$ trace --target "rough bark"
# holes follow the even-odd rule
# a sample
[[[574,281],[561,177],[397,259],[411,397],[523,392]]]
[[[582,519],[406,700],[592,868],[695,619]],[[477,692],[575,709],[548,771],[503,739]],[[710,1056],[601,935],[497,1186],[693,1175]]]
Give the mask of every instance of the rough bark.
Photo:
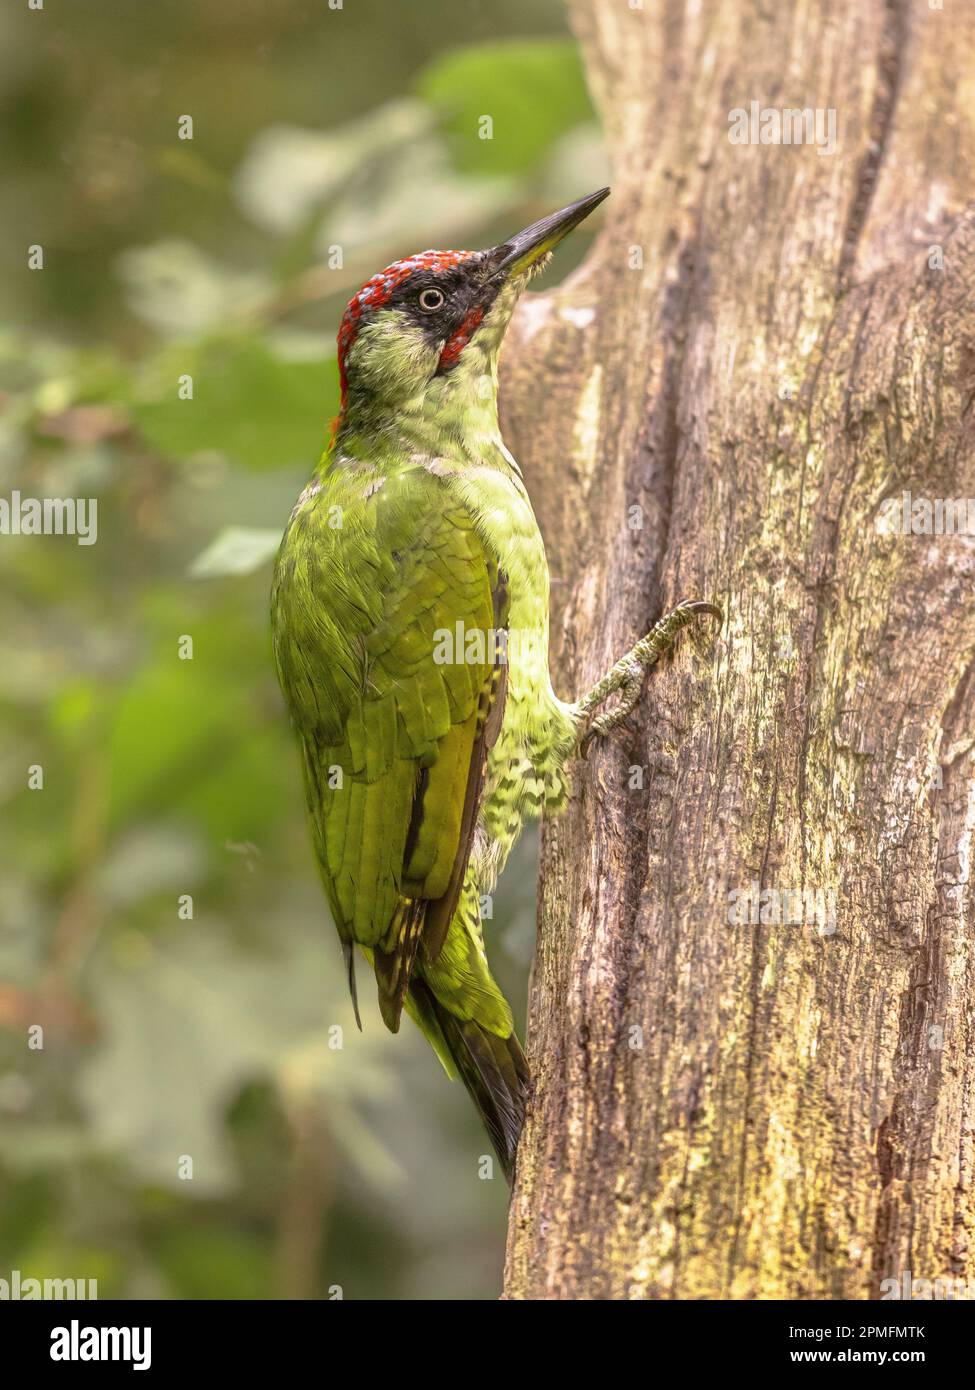
[[[581,694],[670,604],[688,596],[717,600],[727,620],[710,643],[688,643],[650,679],[641,709],[579,769],[569,813],[546,827],[528,1046],[536,1079],[511,1208],[505,1296],[540,1298],[875,1298],[884,1277],[974,1278],[975,968],[972,862],[975,845],[975,538],[883,535],[876,523],[886,497],[975,498],[975,220],[975,14],[971,6],[876,0],[747,1],[577,0],[572,10],[614,165],[607,223],[586,265],[558,290],[524,303],[502,365],[504,427],[536,501],[555,577],[553,647],[561,694]],[[764,106],[835,108],[838,149],[730,144],[728,112],[755,99]],[[808,925],[728,925],[728,893],[751,885],[836,891],[836,933]]]

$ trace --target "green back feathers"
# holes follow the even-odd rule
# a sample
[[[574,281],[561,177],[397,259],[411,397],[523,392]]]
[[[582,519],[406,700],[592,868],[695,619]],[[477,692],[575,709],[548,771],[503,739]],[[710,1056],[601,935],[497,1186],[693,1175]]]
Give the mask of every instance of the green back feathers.
[[[468,514],[430,472],[409,464],[380,473],[355,461],[338,459],[305,492],[286,531],[276,567],[272,603],[275,661],[302,749],[306,790],[321,875],[342,941],[372,948],[384,1019],[395,1031],[417,952],[424,942],[428,910],[436,914],[432,956],[438,953],[462,889],[486,747],[484,733],[498,672],[483,641],[484,659],[435,659],[439,634],[487,633],[496,624],[497,566],[489,558]]]

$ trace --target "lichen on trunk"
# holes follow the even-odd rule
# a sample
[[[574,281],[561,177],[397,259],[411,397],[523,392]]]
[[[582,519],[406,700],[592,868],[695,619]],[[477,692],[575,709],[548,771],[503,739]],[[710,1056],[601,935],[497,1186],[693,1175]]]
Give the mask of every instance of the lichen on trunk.
[[[573,807],[545,829],[529,1045],[536,1086],[519,1158],[509,1229],[506,1297],[878,1297],[883,1279],[974,1277],[975,911],[975,536],[896,533],[904,499],[975,498],[975,219],[965,206],[975,182],[975,16],[888,0],[759,7],[746,0],[703,0],[684,6],[577,0],[572,9],[614,165],[608,222],[588,263],[557,291],[525,303],[502,362],[504,428],[536,501],[555,579],[554,661],[563,696],[581,692],[671,604],[689,596],[718,601],[727,618],[712,641],[688,643],[650,679],[640,711],[578,769]],[[728,113],[751,105],[834,110],[837,149],[730,142]],[[789,925],[773,919],[790,890],[822,894],[836,916]],[[734,922],[728,895],[758,884],[767,920]]]

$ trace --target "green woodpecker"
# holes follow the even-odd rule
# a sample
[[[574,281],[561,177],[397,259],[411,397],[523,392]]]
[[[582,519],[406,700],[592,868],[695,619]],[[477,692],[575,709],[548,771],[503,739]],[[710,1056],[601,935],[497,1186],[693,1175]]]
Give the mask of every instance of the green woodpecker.
[[[608,195],[604,188],[541,220],[499,246],[484,251],[426,251],[395,263],[368,281],[348,305],[337,339],[343,400],[330,445],[292,512],[276,562],[272,598],[274,660],[298,738],[315,855],[344,952],[358,1022],[353,951],[358,945],[375,971],[381,1017],[395,1033],[404,1008],[424,1033],[450,1075],[463,1078],[510,1179],[530,1076],[509,1006],[488,968],[481,928],[481,896],[490,893],[526,818],[561,809],[569,797],[568,760],[623,719],[639,697],[645,671],[697,613],[719,613],[710,604],[685,603],[661,620],[580,702],[564,703],[553,691],[548,665],[549,575],[543,543],[518,465],[500,437],[497,403],[499,349],[518,297],[558,242]],[[619,701],[609,712],[596,712],[614,691]]]

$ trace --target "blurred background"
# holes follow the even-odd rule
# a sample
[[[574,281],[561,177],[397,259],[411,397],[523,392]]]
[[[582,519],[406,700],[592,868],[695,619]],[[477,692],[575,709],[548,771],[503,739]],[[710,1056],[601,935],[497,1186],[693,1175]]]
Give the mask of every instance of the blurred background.
[[[338,400],[333,339],[344,304],[363,280],[392,259],[428,246],[486,246],[607,180],[600,139],[560,0],[350,0],[335,10],[324,0],[75,0],[49,4],[6,6],[0,16],[0,181],[5,250],[0,265],[0,496],[98,498],[98,544],[80,547],[72,536],[0,537],[0,1277],[97,1278],[100,1297],[280,1298],[491,1298],[499,1292],[507,1199],[504,1178],[479,1179],[478,1158],[490,1149],[467,1098],[407,1022],[398,1039],[385,1032],[363,971],[364,1033],[357,1033],[307,838],[297,760],[270,662],[267,608],[271,558],[294,501],[322,449]],[[528,836],[495,898],[488,947],[520,1021],[534,941],[535,847]],[[548,280],[563,277],[587,249],[586,229],[567,241]],[[178,398],[181,376],[193,376],[193,400]],[[29,247],[42,247],[43,268],[28,269]],[[30,789],[28,768],[41,767],[44,787]]]

